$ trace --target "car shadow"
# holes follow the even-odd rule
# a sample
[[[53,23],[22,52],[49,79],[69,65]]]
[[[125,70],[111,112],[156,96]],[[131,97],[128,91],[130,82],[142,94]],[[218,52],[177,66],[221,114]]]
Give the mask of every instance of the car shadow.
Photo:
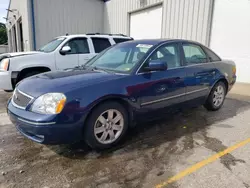
[[[219,111],[211,112],[202,107],[198,107],[179,111],[173,114],[168,114],[163,118],[145,123],[139,123],[136,127],[129,130],[125,140],[118,145],[110,149],[102,151],[93,151],[83,142],[79,142],[74,144],[57,146],[47,146],[52,150],[58,154],[71,159],[85,159],[95,155],[99,158],[106,158],[115,155],[121,155],[128,152],[144,150],[157,147],[164,143],[169,142],[170,153],[175,152],[178,139],[184,136],[188,137],[184,141],[184,149],[192,148],[194,143],[190,135],[196,132],[202,132],[203,136],[206,137],[206,130],[212,125],[216,124],[216,126],[226,128],[232,128],[232,126],[218,123],[224,120],[231,118],[244,111],[250,109],[250,97],[245,97],[243,101],[240,96],[229,96],[226,100],[224,106]]]

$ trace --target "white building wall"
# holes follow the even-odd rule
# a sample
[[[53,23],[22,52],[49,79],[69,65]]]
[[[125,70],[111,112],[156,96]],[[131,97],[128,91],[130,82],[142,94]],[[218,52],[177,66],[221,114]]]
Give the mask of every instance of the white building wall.
[[[9,52],[8,51],[8,45],[0,45],[0,54],[5,53]]]
[[[37,49],[51,40],[55,37],[62,35],[69,34],[83,34],[93,32],[103,32],[103,22],[104,6],[104,2],[100,0],[34,0],[35,25],[36,35],[36,43]]]
[[[11,30],[13,31],[13,28],[14,24],[16,28],[16,32],[18,32],[18,26],[17,22],[21,17],[23,24],[23,32],[24,50],[27,51],[32,50],[33,46],[32,33],[32,26],[30,12],[30,0],[10,0],[9,10],[10,8],[11,10],[15,9],[17,11],[9,12],[8,12],[6,25],[8,32]],[[14,39],[14,33],[12,33],[12,38],[9,38],[9,44],[10,48],[9,51],[14,51],[14,42],[13,37]],[[20,41],[17,34],[16,33],[17,39],[17,51],[20,51],[21,48],[19,47],[21,46]],[[16,18],[15,20],[14,16],[15,14]]]
[[[193,40],[198,41],[206,45],[209,45],[210,28],[212,13],[213,4],[213,0],[111,0],[105,3],[104,14],[104,32],[111,33],[121,33],[129,35],[129,21],[130,13],[136,11],[162,3],[163,9],[162,38],[179,38]]]

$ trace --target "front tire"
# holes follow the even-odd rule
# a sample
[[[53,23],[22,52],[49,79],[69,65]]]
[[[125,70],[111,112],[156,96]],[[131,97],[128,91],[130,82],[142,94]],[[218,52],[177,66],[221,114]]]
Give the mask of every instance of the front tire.
[[[226,94],[226,87],[224,83],[220,81],[221,82],[216,83],[214,87],[212,89],[207,99],[205,104],[204,105],[205,108],[210,111],[215,111],[219,110],[222,106],[224,102]]]
[[[88,119],[84,129],[84,139],[89,146],[94,149],[106,149],[111,147],[115,145],[120,141],[122,140],[126,133],[128,128],[128,114],[125,108],[120,104],[116,102],[108,102],[103,104],[102,104],[96,108],[92,111],[89,118]]]

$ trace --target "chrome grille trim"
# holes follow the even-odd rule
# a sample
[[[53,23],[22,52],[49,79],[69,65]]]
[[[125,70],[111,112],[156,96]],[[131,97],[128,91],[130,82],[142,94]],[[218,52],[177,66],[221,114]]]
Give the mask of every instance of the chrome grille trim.
[[[15,106],[17,108],[25,110],[28,105],[33,101],[34,97],[31,96],[19,90],[15,89],[15,91],[13,93],[12,100],[11,101],[14,107]],[[21,106],[16,103],[14,99],[16,92],[17,92],[22,95],[26,97],[27,99],[28,97],[28,100],[25,104],[24,102],[24,106]]]
[[[31,99],[32,100],[35,98],[19,90],[18,91],[18,92]]]

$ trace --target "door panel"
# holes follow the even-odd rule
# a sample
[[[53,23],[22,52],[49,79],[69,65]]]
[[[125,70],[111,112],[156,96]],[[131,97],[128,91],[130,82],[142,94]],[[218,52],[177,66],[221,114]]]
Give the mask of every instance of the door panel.
[[[186,86],[186,100],[189,100],[202,97],[206,97],[209,92],[210,88],[210,84],[212,83],[215,78],[216,69],[213,63],[208,61],[209,60],[206,54],[203,50],[199,45],[191,43],[183,43],[183,55],[186,66],[185,68],[186,72],[185,84]]]
[[[210,90],[210,86],[213,82],[215,78],[215,68],[213,64],[214,63],[205,63],[201,65],[190,66],[185,68],[186,70],[186,76],[185,80],[186,90],[186,100],[189,100],[201,97],[206,97],[208,94]]]
[[[83,43],[85,47],[83,51],[81,52],[83,53],[79,53],[79,66],[86,64],[88,61],[96,55],[98,54],[96,53],[95,53],[93,44],[91,38],[87,38],[87,41]]]
[[[141,89],[140,94],[140,101],[141,107],[145,109],[149,108],[154,109],[158,109],[172,105],[174,105],[184,101],[185,97],[185,90],[184,79],[186,75],[185,70],[181,65],[180,52],[179,43],[169,43],[161,46],[153,53],[143,65],[141,69],[141,74],[137,75],[143,84],[140,85]],[[169,70],[164,71],[150,72],[146,73],[144,68],[148,66],[150,61],[154,61],[156,60],[166,64]]]
[[[184,101],[185,95],[185,91],[184,78],[185,74],[183,68],[178,68],[180,69],[172,69],[165,71],[161,72],[157,72],[139,75],[138,74],[139,79],[142,84],[138,84],[136,87],[140,88],[140,92],[138,93],[140,97],[140,103],[142,108],[147,109],[149,108],[154,110],[162,108],[176,104]]]
[[[92,53],[88,54],[79,54],[79,66],[86,64],[87,62],[88,61],[96,55],[95,53]]]
[[[58,52],[57,52],[55,56],[56,56],[56,65],[59,70],[61,70],[69,68],[74,68],[74,67],[78,66],[79,56],[79,54],[69,54],[63,55]]]

